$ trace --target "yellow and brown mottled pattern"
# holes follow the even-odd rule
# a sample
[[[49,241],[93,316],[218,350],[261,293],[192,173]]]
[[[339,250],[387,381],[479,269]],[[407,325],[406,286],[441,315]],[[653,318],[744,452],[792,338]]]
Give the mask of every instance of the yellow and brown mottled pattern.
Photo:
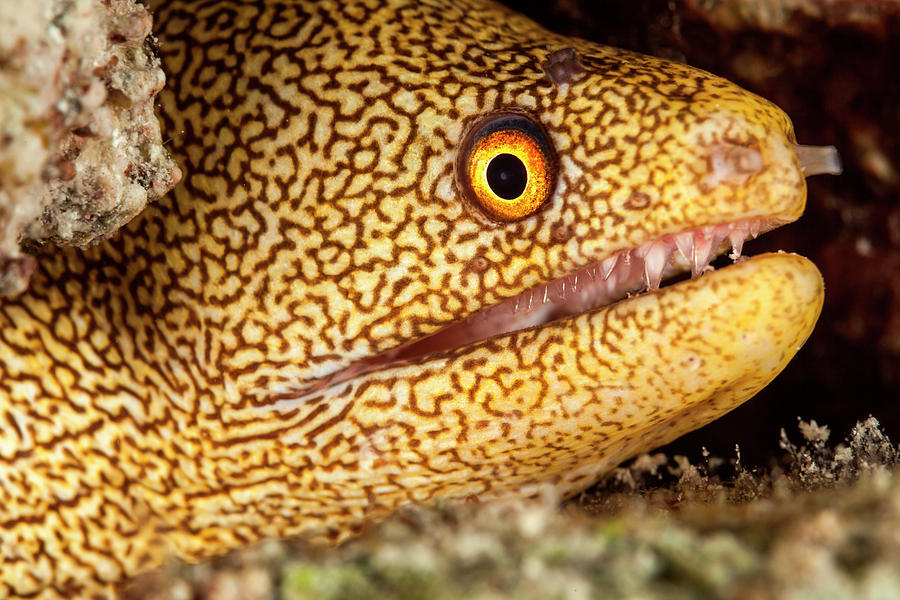
[[[30,291],[0,304],[0,596],[93,594],[174,554],[192,560],[271,536],[306,535],[341,539],[367,521],[410,501],[532,492],[548,481],[566,492],[582,488],[622,459],[704,424],[752,395],[778,373],[810,332],[821,303],[821,279],[808,260],[774,254],[598,311],[378,371],[302,395],[323,378],[359,360],[423,336],[461,317],[615,252],[686,229],[764,215],[782,223],[799,217],[806,197],[788,119],[777,108],[721,79],[688,67],[554,35],[492,2],[435,0],[327,2],[213,0],[163,3],[157,17],[160,49],[170,80],[161,98],[162,119],[186,174],[183,186],[131,223],[116,239],[84,252],[58,250],[41,255]],[[455,183],[456,149],[471,123],[497,109],[525,110],[544,126],[559,157],[557,188],[545,209],[517,223],[497,224],[459,193]],[[711,176],[710,165],[730,147],[750,147],[761,154],[765,168],[737,180]],[[573,46],[585,72],[573,82],[553,85],[540,66],[551,52]]]

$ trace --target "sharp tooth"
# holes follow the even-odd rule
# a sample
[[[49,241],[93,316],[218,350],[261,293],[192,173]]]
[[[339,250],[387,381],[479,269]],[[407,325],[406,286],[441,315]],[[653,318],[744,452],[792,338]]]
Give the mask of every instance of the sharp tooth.
[[[573,276],[573,280],[571,288],[573,292],[577,292],[578,280],[578,273],[576,272]]]
[[[549,300],[549,287],[550,286],[546,285],[543,288],[543,297],[542,304],[546,304]]]
[[[616,266],[619,258],[619,253],[607,258],[600,262],[599,267],[600,273],[603,279],[605,280],[609,278],[610,274]]]
[[[728,236],[733,250],[730,256],[733,260],[737,260],[741,255],[743,245],[746,234],[738,229],[733,229]]]
[[[650,245],[644,257],[644,274],[647,285],[650,290],[658,289],[660,284],[664,269],[669,260],[672,251],[670,246],[664,242],[658,242]]]
[[[526,312],[530,312],[532,309],[533,299],[534,295],[534,291],[532,290],[529,294]]]
[[[709,237],[703,232],[697,232],[694,237],[693,255],[691,261],[692,278],[697,278],[708,264],[714,251],[712,243],[713,239]]]
[[[634,256],[638,258],[643,259],[650,250],[655,242],[649,242],[632,250],[631,252]]]
[[[629,276],[630,276],[632,263],[630,251],[625,251],[620,253],[621,259],[617,264],[614,272],[616,276],[610,276],[610,281],[617,280],[623,282],[627,281]]]
[[[683,232],[685,233],[678,234],[674,236],[674,242],[679,252],[687,263],[691,263],[693,252],[693,234],[690,232]]]
[[[749,222],[749,231],[754,240],[758,235],[761,227],[761,223],[760,219],[751,219]]]
[[[711,236],[712,242],[712,247],[710,259],[711,260],[715,257],[724,240],[725,240],[728,235],[728,226],[724,225],[722,226],[718,226],[714,228]]]

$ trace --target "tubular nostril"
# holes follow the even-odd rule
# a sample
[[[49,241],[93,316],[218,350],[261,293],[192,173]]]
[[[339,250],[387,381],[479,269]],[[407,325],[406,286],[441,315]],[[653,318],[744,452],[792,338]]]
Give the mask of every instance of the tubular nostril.
[[[842,172],[840,157],[837,150],[834,146],[812,146],[792,144],[801,166],[804,176],[808,177],[813,175],[824,174],[840,175]]]

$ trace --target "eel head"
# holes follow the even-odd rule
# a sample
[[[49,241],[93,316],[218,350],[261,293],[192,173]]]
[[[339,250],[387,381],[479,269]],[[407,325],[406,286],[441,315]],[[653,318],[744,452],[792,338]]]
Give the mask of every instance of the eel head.
[[[52,585],[62,597],[139,572],[169,554],[199,558],[267,537],[306,535],[339,540],[407,502],[538,493],[548,486],[565,495],[586,487],[621,461],[703,425],[750,398],[781,371],[810,334],[821,309],[824,283],[812,263],[791,253],[742,258],[743,240],[799,218],[806,202],[805,174],[837,170],[829,150],[797,146],[789,119],[776,106],[716,76],[682,65],[553,34],[506,9],[485,1],[261,2],[159,2],[159,47],[170,82],[160,96],[161,116],[186,177],[175,193],[139,215],[118,237],[87,250],[41,251],[31,288],[16,299],[0,299],[0,490],[4,508],[0,593],[32,594]],[[737,263],[711,272],[709,261],[730,250]]]
[[[212,482],[196,470],[185,480],[201,489],[189,506],[173,505],[166,495],[154,509],[182,523],[169,534],[184,555],[195,556],[251,538],[302,533],[341,539],[366,522],[408,502],[536,493],[548,484],[565,495],[585,487],[623,460],[703,425],[747,400],[775,377],[809,336],[822,306],[823,281],[813,264],[794,254],[741,257],[744,240],[799,218],[806,202],[805,174],[830,170],[828,150],[797,146],[789,119],[778,107],[720,78],[687,66],[554,35],[504,8],[479,2],[468,8],[398,3],[371,9],[305,3],[273,20],[269,8],[240,5],[233,23],[254,24],[252,38],[237,26],[210,27],[214,13],[175,4],[162,9],[161,51],[174,80],[162,97],[163,116],[185,161],[186,177],[163,228],[190,232],[195,257],[208,256],[216,277],[195,291],[190,309],[204,326],[208,400],[177,399],[192,413],[206,401],[212,408],[182,429],[216,477]],[[730,250],[737,264],[711,272],[709,261]],[[185,249],[164,249],[169,264],[189,263]],[[264,42],[265,51],[238,60],[237,49]],[[694,277],[669,286],[683,272]],[[359,9],[365,19],[341,13]]]

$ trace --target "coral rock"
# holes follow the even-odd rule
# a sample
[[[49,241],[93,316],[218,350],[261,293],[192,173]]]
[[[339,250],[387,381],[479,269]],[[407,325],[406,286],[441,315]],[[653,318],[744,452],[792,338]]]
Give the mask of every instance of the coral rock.
[[[146,9],[130,0],[39,0],[25,3],[0,2],[0,295],[13,295],[25,289],[34,261],[23,250],[23,246],[48,242],[82,247],[108,237],[140,212],[147,203],[163,195],[181,179],[181,172],[162,145],[159,126],[153,110],[153,101],[166,79],[147,41],[152,21]]]

